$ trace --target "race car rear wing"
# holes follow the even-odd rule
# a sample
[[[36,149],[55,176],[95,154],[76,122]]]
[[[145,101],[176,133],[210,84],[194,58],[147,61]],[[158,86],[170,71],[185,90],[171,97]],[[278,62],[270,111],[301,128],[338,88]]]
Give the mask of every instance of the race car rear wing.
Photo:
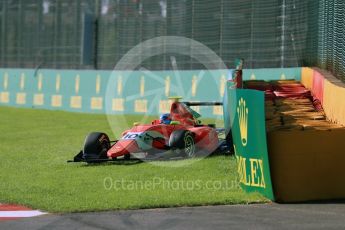
[[[224,104],[221,102],[181,102],[187,105],[188,106],[221,106]]]

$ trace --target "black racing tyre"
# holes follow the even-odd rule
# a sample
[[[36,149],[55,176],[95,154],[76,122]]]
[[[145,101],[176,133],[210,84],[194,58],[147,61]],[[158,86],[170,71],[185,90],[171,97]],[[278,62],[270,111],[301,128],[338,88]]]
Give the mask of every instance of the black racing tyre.
[[[124,160],[130,160],[131,156],[129,153],[124,155]]]
[[[175,130],[170,136],[169,141],[169,145],[172,150],[186,157],[190,158],[195,157],[196,153],[196,151],[194,137],[193,133],[187,130]]]
[[[91,132],[86,138],[84,143],[83,154],[83,158],[84,158],[86,162],[91,163],[97,162],[98,160],[107,159],[107,152],[110,148],[111,146],[109,138],[107,134],[98,132]]]
[[[232,135],[231,129],[227,135],[226,133],[226,143],[228,147],[228,151],[229,155],[231,155],[235,154]]]

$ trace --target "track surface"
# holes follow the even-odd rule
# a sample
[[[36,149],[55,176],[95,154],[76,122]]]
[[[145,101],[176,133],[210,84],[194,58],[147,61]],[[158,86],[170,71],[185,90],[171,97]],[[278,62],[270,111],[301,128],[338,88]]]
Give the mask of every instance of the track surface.
[[[211,230],[220,229],[345,229],[345,203],[328,203],[326,204],[287,204],[283,205],[279,204],[244,205],[224,206],[195,207],[187,208],[154,209],[146,210],[120,211],[85,213],[79,213],[56,215],[51,214],[32,218],[0,222],[0,229],[107,229],[213,229]]]

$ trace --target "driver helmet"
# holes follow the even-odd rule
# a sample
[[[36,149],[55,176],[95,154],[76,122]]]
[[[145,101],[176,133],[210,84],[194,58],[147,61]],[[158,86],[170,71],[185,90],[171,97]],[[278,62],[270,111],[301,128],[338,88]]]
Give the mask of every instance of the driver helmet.
[[[163,124],[170,124],[171,120],[170,115],[169,113],[164,113],[166,114],[162,114],[160,117],[160,123]]]

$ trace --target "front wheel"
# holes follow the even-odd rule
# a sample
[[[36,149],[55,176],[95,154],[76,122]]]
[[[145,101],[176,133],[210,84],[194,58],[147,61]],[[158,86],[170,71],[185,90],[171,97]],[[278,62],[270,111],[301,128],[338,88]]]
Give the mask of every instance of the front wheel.
[[[93,163],[101,160],[108,159],[107,155],[107,151],[109,150],[111,146],[109,138],[107,134],[98,132],[93,132],[88,135],[85,140],[84,144],[83,153],[83,157],[87,163]]]
[[[171,135],[169,139],[169,145],[172,150],[177,153],[189,158],[193,158],[196,154],[196,150],[195,145],[194,136],[190,131],[186,130],[175,130]]]

